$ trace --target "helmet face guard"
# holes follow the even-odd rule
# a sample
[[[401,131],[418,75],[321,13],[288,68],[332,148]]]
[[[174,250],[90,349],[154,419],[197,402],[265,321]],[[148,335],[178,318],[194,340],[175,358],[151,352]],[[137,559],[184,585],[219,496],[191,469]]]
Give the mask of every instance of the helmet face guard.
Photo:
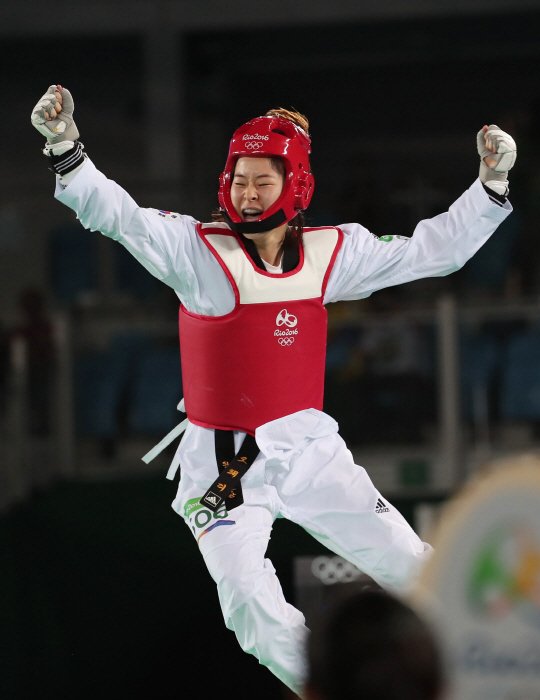
[[[224,171],[220,177],[219,202],[223,215],[231,229],[238,233],[264,233],[280,226],[294,218],[298,212],[307,208],[312,197],[314,186],[314,179],[309,170],[310,138],[302,129],[286,119],[280,117],[268,116],[254,119],[241,126],[234,134],[230,144],[229,152]],[[266,158],[279,157],[283,160],[286,172],[282,192],[278,198],[256,221],[244,222],[234,208],[231,198],[231,186],[236,163],[240,157],[253,157]]]

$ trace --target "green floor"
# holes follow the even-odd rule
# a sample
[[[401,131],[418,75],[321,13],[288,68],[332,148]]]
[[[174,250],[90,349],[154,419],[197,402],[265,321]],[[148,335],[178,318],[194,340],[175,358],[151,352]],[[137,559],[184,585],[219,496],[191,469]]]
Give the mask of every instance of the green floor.
[[[206,571],[195,542],[180,518],[170,508],[176,487],[161,477],[116,483],[60,484],[35,496],[0,520],[0,697],[4,700],[59,698],[181,698],[191,696],[244,699],[281,698],[280,685],[272,675],[239,650],[234,635],[224,627],[214,585]],[[277,522],[268,553],[278,571],[286,596],[292,601],[292,556],[320,553],[323,548],[298,527],[282,519]],[[412,504],[397,504],[407,518]]]

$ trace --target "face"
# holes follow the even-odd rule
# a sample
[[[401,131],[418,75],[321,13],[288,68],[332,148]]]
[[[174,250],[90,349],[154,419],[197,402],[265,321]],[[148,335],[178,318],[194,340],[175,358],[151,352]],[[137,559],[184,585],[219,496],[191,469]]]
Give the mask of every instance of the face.
[[[243,222],[256,221],[262,212],[266,211],[279,197],[283,188],[283,176],[273,168],[270,158],[260,158],[242,157],[237,162],[231,186],[231,200],[236,211],[241,217]]]

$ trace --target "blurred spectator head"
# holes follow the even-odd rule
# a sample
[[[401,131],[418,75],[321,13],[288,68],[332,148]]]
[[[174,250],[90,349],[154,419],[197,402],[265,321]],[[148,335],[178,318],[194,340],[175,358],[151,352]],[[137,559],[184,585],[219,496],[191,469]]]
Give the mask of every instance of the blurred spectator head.
[[[305,696],[307,700],[407,700],[440,700],[443,689],[443,675],[441,658],[433,636],[428,627],[410,607],[383,592],[370,590],[355,593],[342,600],[320,621],[311,634],[308,645],[309,676]]]

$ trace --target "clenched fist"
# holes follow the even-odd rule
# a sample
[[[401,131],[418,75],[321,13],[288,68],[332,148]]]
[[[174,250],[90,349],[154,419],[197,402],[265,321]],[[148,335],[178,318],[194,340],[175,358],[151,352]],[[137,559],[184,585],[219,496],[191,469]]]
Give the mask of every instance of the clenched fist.
[[[65,141],[73,142],[80,136],[73,119],[74,105],[70,91],[58,85],[51,85],[35,106],[31,115],[31,123],[41,134],[47,137],[47,142],[52,145]]]
[[[503,131],[496,125],[492,125],[483,127],[477,134],[477,148],[481,159],[480,166],[480,179],[484,184],[497,182],[502,183],[507,187],[507,178],[508,172],[513,166],[516,160],[517,152],[516,144],[513,138],[507,133]],[[492,189],[500,191],[495,185]]]

